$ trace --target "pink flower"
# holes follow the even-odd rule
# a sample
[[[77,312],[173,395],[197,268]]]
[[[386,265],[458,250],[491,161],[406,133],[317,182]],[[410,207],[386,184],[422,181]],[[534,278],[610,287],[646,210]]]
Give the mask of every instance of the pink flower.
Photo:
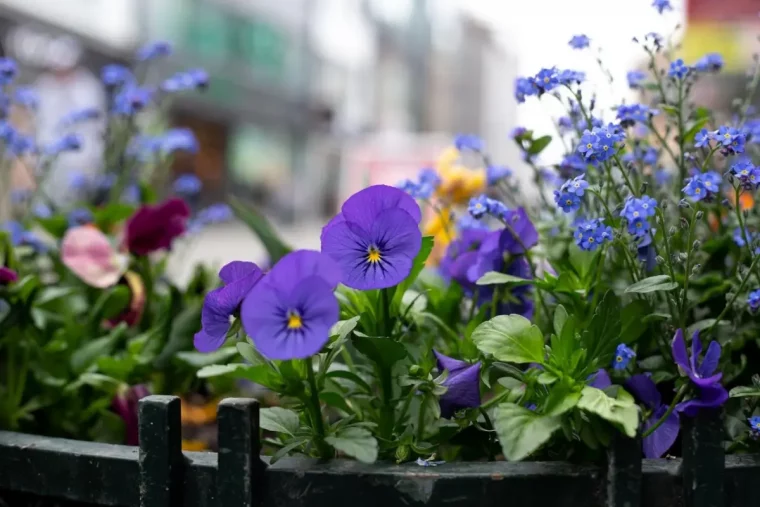
[[[185,232],[187,221],[190,215],[190,210],[187,204],[181,199],[171,198],[160,204],[153,206],[143,206],[129,219],[126,225],[125,243],[129,251],[136,255],[147,255],[158,250],[170,248],[174,239]]]
[[[0,285],[7,285],[16,281],[17,281],[18,277],[17,273],[13,270],[4,266],[0,266]]]
[[[96,228],[89,225],[70,228],[66,233],[61,243],[61,255],[63,264],[88,285],[99,288],[105,288],[115,285],[126,270],[128,262],[128,256],[116,252],[106,235]]]

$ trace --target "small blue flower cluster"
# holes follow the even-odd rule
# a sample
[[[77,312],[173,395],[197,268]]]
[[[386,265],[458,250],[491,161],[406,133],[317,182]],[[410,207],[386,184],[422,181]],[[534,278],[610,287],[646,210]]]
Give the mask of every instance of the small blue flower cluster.
[[[577,150],[589,162],[595,165],[599,162],[603,162],[612,158],[616,151],[616,143],[623,141],[624,135],[620,127],[613,124],[610,124],[605,127],[594,127],[591,131],[585,130],[579,142]]]
[[[648,123],[651,117],[659,114],[659,110],[650,108],[648,106],[641,104],[624,105],[624,104],[617,107],[617,118],[623,128],[631,126],[638,122],[644,124]]]
[[[748,420],[750,427],[750,437],[754,440],[760,439],[760,416],[753,416],[748,418]]]
[[[491,186],[495,185],[501,181],[507,179],[512,176],[512,170],[506,166],[494,165],[489,165],[486,169],[486,176],[487,184]]]
[[[724,61],[722,56],[718,53],[708,53],[700,59],[695,63],[694,68],[699,72],[719,72],[724,65]]]
[[[633,152],[629,152],[623,155],[621,159],[624,163],[629,163],[641,162],[645,165],[650,166],[656,164],[659,157],[658,151],[652,146],[644,147],[638,145],[634,147]]]
[[[623,208],[620,213],[621,217],[625,218],[628,224],[628,232],[635,237],[640,238],[647,234],[651,228],[648,218],[654,216],[658,201],[644,194],[641,198],[637,198],[630,196],[627,198]]]
[[[738,161],[730,167],[728,172],[732,178],[736,179],[743,188],[749,190],[753,190],[757,188],[760,183],[760,168],[753,165],[751,161],[747,159],[743,159]]]
[[[457,134],[454,139],[454,146],[459,151],[471,151],[479,153],[483,153],[485,150],[485,142],[478,136],[471,134]]]
[[[755,289],[749,293],[747,302],[751,312],[756,312],[760,307],[760,289]]]
[[[554,89],[561,85],[570,85],[575,83],[579,83],[585,80],[585,73],[573,70],[559,70],[555,67],[542,69],[533,77],[518,77],[515,83],[515,96],[518,102],[523,103],[526,97],[535,95],[539,97],[545,93]]]
[[[598,219],[583,220],[578,223],[576,231],[574,235],[576,245],[583,250],[590,251],[596,250],[602,244],[607,241],[611,241],[613,237],[612,228],[604,224],[603,218],[596,218]]]
[[[499,201],[490,198],[485,195],[481,195],[470,199],[468,206],[468,211],[473,218],[480,219],[486,215],[490,215],[503,220],[508,215],[509,210],[505,204]]]
[[[224,203],[217,203],[209,206],[203,209],[194,217],[188,222],[188,233],[196,233],[206,226],[226,222],[232,219],[234,215],[230,207]]]
[[[672,62],[671,62],[668,73],[668,76],[676,80],[682,80],[688,75],[690,71],[690,67],[686,65],[682,59],[678,59]]]
[[[590,41],[589,37],[583,34],[573,36],[569,42],[570,46],[575,49],[583,49],[589,47]]]
[[[574,154],[569,154],[564,157],[558,166],[559,173],[568,178],[577,173],[586,171],[588,167],[588,163],[580,155]]]
[[[743,247],[747,245],[747,241],[749,241],[750,245],[756,245],[758,239],[758,234],[748,230],[745,228],[743,234],[741,228],[738,227],[733,230],[733,239],[736,245],[740,247]],[[755,255],[760,254],[760,244],[754,248]],[[746,236],[746,242],[745,239],[745,234]]]
[[[667,10],[672,10],[672,7],[669,0],[654,0],[652,4],[653,8],[654,6],[660,14]]]
[[[621,343],[617,346],[614,360],[612,365],[613,369],[622,370],[626,368],[632,359],[636,357],[636,352],[624,344]]]
[[[686,180],[686,186],[682,189],[684,193],[694,201],[711,200],[715,194],[720,191],[721,177],[717,172],[712,171],[708,171],[704,173],[697,173]]]
[[[742,132],[735,128],[727,126],[721,126],[717,131],[709,131],[702,129],[695,137],[695,147],[699,148],[704,147],[712,148],[711,142],[716,142],[715,149],[720,148],[722,154],[726,156],[738,153],[743,153],[746,141],[746,135]]]
[[[581,200],[588,186],[588,182],[584,181],[585,173],[563,183],[559,190],[554,190],[554,198],[557,205],[562,208],[565,213],[576,211],[580,208]]]
[[[643,82],[647,76],[645,72],[637,70],[629,71],[626,76],[629,88],[636,89],[640,88]]]
[[[416,199],[425,200],[430,198],[441,183],[441,179],[433,168],[424,168],[419,173],[417,182],[410,180],[406,180],[398,186],[412,197]]]
[[[195,174],[187,173],[176,178],[172,185],[172,191],[176,194],[186,198],[193,197],[199,194],[202,189],[202,182]]]

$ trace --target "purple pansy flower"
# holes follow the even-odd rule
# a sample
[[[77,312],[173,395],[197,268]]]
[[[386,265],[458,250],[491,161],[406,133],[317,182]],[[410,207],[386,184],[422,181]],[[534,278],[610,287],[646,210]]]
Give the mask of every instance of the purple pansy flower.
[[[250,336],[259,352],[269,359],[285,360],[306,358],[318,353],[328,340],[330,328],[339,320],[339,306],[333,291],[340,281],[341,275],[340,267],[328,256],[317,251],[299,250],[286,255],[271,270],[245,297],[241,306],[241,320],[246,333]]]
[[[442,384],[448,389],[441,397],[439,401],[442,417],[451,418],[457,410],[468,408],[477,408],[481,405],[480,390],[480,374],[481,362],[472,364],[446,356],[434,350],[438,368],[441,372],[448,371],[448,376]]]
[[[691,355],[687,357],[687,349],[682,330],[678,329],[672,342],[672,351],[675,362],[683,373],[687,375],[698,391],[698,397],[681,403],[677,406],[677,410],[690,417],[695,416],[700,408],[716,408],[721,406],[728,400],[728,393],[720,383],[722,372],[715,373],[719,363],[721,352],[721,347],[717,341],[711,341],[701,362],[698,361],[702,351],[702,347],[698,330],[693,334],[692,339]]]
[[[441,274],[447,279],[452,279],[464,287],[472,286],[467,274],[468,270],[478,259],[478,250],[483,242],[492,232],[486,229],[466,229],[461,232],[460,237],[450,243],[447,248],[445,255],[441,262],[440,266]]]
[[[524,208],[520,207],[515,210],[506,213],[504,219],[506,226],[500,236],[499,243],[503,251],[512,254],[520,254],[525,252],[525,249],[530,249],[538,243],[538,232],[528,216]]]
[[[322,251],[334,259],[343,271],[341,282],[351,288],[362,290],[380,289],[395,286],[409,275],[415,257],[420,250],[422,237],[418,225],[421,218],[421,212],[416,200],[400,189],[384,185],[375,185],[357,192],[344,203],[341,210],[322,230],[321,239]]]
[[[642,429],[644,432],[664,416],[668,409],[668,405],[663,403],[656,385],[648,375],[640,374],[631,377],[625,384],[626,388],[643,404],[652,411],[650,416],[644,424]],[[679,418],[678,413],[674,411],[668,417],[655,431],[642,440],[644,455],[648,458],[659,458],[667,452],[677,439],[679,431]]]
[[[589,376],[589,386],[594,387],[598,389],[605,389],[611,386],[612,382],[610,377],[608,373],[605,369],[600,369],[595,373]]]
[[[234,261],[225,265],[219,272],[219,277],[223,281],[224,286],[211,291],[205,297],[201,316],[202,330],[195,334],[194,342],[195,348],[201,352],[210,352],[216,350],[222,346],[230,327],[230,317],[237,312],[245,297],[264,275],[262,271],[255,263],[242,261]]]

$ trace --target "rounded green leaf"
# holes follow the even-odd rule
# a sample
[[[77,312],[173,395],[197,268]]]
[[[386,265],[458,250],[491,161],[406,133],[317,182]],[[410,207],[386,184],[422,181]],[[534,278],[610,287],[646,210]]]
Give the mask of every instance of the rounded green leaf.
[[[519,315],[507,315],[496,317],[479,325],[473,332],[472,339],[479,350],[484,353],[493,355],[497,360],[519,364],[526,363],[544,363],[544,339],[540,330],[527,319]]]
[[[494,426],[499,438],[504,455],[509,461],[519,461],[531,455],[550,439],[553,434],[561,428],[561,416],[545,416],[512,403],[505,403],[496,407],[494,411]]]

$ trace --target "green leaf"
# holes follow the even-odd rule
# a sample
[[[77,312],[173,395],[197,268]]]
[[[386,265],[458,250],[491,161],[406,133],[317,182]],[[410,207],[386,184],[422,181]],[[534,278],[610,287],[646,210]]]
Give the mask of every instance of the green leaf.
[[[57,239],[61,239],[68,228],[68,221],[66,215],[56,215],[49,218],[36,218],[37,223],[51,235]]]
[[[637,299],[623,307],[621,314],[621,326],[622,324],[620,339],[621,343],[631,344],[638,340],[647,329],[647,327],[642,321],[645,315],[649,314],[651,310],[650,304],[646,301],[641,299]]]
[[[555,309],[553,321],[553,325],[554,331],[557,336],[561,336],[563,328],[568,318],[568,314],[564,306],[560,304]]]
[[[246,341],[244,342],[238,342],[235,347],[242,357],[252,365],[257,366],[255,365],[267,364],[267,360],[255,349],[251,343]]]
[[[383,337],[378,338],[365,336],[353,335],[352,342],[355,348],[375,363],[384,367],[391,367],[397,362],[405,358],[407,354],[406,348],[400,343],[389,338]]]
[[[260,420],[259,424],[262,429],[278,433],[284,433],[294,437],[300,427],[300,422],[298,414],[291,410],[279,407],[271,407],[269,408],[264,408],[260,410]]]
[[[113,350],[125,334],[128,328],[127,323],[121,323],[116,327],[106,336],[90,341],[76,351],[71,355],[70,362],[71,369],[76,373],[80,373],[96,362],[98,358],[109,355]]]
[[[531,284],[534,281],[525,279],[515,276],[498,272],[492,271],[484,274],[476,283],[478,285],[498,285],[507,284],[511,286],[515,286]]]
[[[545,416],[559,416],[574,408],[578,403],[581,397],[581,392],[571,388],[565,384],[560,383],[553,386],[550,392],[542,411]]]
[[[341,410],[349,414],[353,414],[355,412],[349,405],[346,399],[343,394],[333,391],[323,391],[319,393],[319,399],[327,405]]]
[[[118,285],[108,289],[104,290],[98,298],[90,311],[90,320],[93,325],[99,324],[102,320],[114,318],[120,314],[126,309],[130,302],[131,296],[131,290],[125,285]]]
[[[586,251],[579,248],[569,248],[569,260],[571,265],[581,280],[586,280],[598,256],[600,250],[593,251]],[[561,274],[559,278],[563,278]]]
[[[278,450],[271,456],[270,461],[270,465],[272,465],[280,459],[285,456],[293,450],[307,443],[308,443],[309,439],[304,437],[292,439],[283,447]]]
[[[732,398],[752,397],[756,397],[760,396],[760,388],[756,387],[739,386],[734,388],[730,390],[729,395]]]
[[[47,287],[40,291],[35,301],[35,307],[43,307],[60,299],[69,297],[76,293],[76,289],[73,287],[59,287],[54,286],[52,287]]]
[[[587,330],[582,334],[582,345],[588,352],[587,359],[593,372],[601,364],[609,364],[619,340],[621,331],[620,312],[620,300],[612,291],[608,291],[598,305]]]
[[[686,332],[686,336],[691,337],[695,332],[700,331],[712,327],[715,323],[717,319],[705,319],[696,322],[687,328]],[[728,321],[720,321],[727,324],[731,323]]]
[[[332,327],[328,335],[337,338],[328,346],[333,349],[343,344],[356,327],[360,319],[360,316],[355,316],[349,319],[339,321]]]
[[[529,148],[527,150],[528,153],[532,155],[536,155],[540,153],[549,145],[552,140],[552,136],[546,135],[532,141]]]
[[[377,460],[378,452],[378,444],[376,439],[372,436],[371,432],[363,428],[353,427],[347,427],[334,436],[327,437],[325,441],[339,451],[364,463],[372,464]]]
[[[110,356],[104,356],[97,359],[97,369],[104,374],[124,382],[128,380],[129,376],[137,365],[137,361],[131,356],[114,357]]]
[[[632,397],[627,392],[622,389],[618,389],[618,397],[614,398],[609,396],[603,391],[594,387],[586,386],[581,393],[581,397],[577,405],[578,408],[594,414],[611,423],[623,431],[627,436],[632,438],[636,436],[639,423],[639,410]]]
[[[555,432],[561,428],[561,416],[545,416],[512,403],[505,403],[497,406],[494,412],[494,425],[505,457],[510,461],[519,461],[531,455],[550,439]]]
[[[688,144],[692,142],[695,138],[696,134],[706,125],[709,120],[709,116],[704,116],[697,119],[693,125],[685,132],[683,137],[684,141],[684,144]]]
[[[93,214],[94,222],[99,229],[104,230],[108,230],[114,225],[120,223],[128,218],[134,213],[135,209],[132,205],[116,202],[109,204],[103,208],[95,210]]]
[[[412,268],[409,275],[403,281],[397,285],[391,301],[391,312],[399,312],[404,294],[413,284],[423,269],[427,260],[433,248],[434,240],[432,236],[427,236],[422,238],[421,247],[413,262]]]
[[[174,356],[179,352],[185,350],[191,350],[193,346],[193,339],[194,335],[201,327],[201,314],[202,304],[199,300],[198,302],[193,303],[178,314],[171,324],[171,330],[165,346],[154,362],[156,368],[161,369],[167,366]]]
[[[194,368],[199,368],[217,363],[224,362],[237,355],[237,349],[232,347],[225,347],[209,353],[205,353],[190,351],[178,352],[175,357],[176,357],[181,361]]]
[[[256,210],[244,204],[238,199],[234,197],[229,197],[228,202],[236,216],[247,225],[250,229],[260,240],[268,253],[271,264],[273,265],[283,257],[293,250],[281,240],[267,219]]]
[[[519,364],[526,363],[544,363],[544,339],[540,330],[527,319],[519,315],[502,315],[480,324],[473,332],[471,338],[479,350],[484,353],[493,355],[497,360]]]
[[[678,283],[672,282],[669,275],[657,275],[639,281],[627,287],[624,292],[627,293],[649,293],[657,291],[669,291],[678,287]]]
[[[679,113],[679,109],[677,107],[667,104],[662,103],[657,106],[657,107],[662,109],[671,116],[678,117]]]
[[[342,370],[334,370],[326,373],[326,377],[332,379],[342,379],[350,381],[355,384],[363,390],[368,394],[372,394],[373,390],[372,389],[367,382],[362,379],[359,375],[350,371]]]

